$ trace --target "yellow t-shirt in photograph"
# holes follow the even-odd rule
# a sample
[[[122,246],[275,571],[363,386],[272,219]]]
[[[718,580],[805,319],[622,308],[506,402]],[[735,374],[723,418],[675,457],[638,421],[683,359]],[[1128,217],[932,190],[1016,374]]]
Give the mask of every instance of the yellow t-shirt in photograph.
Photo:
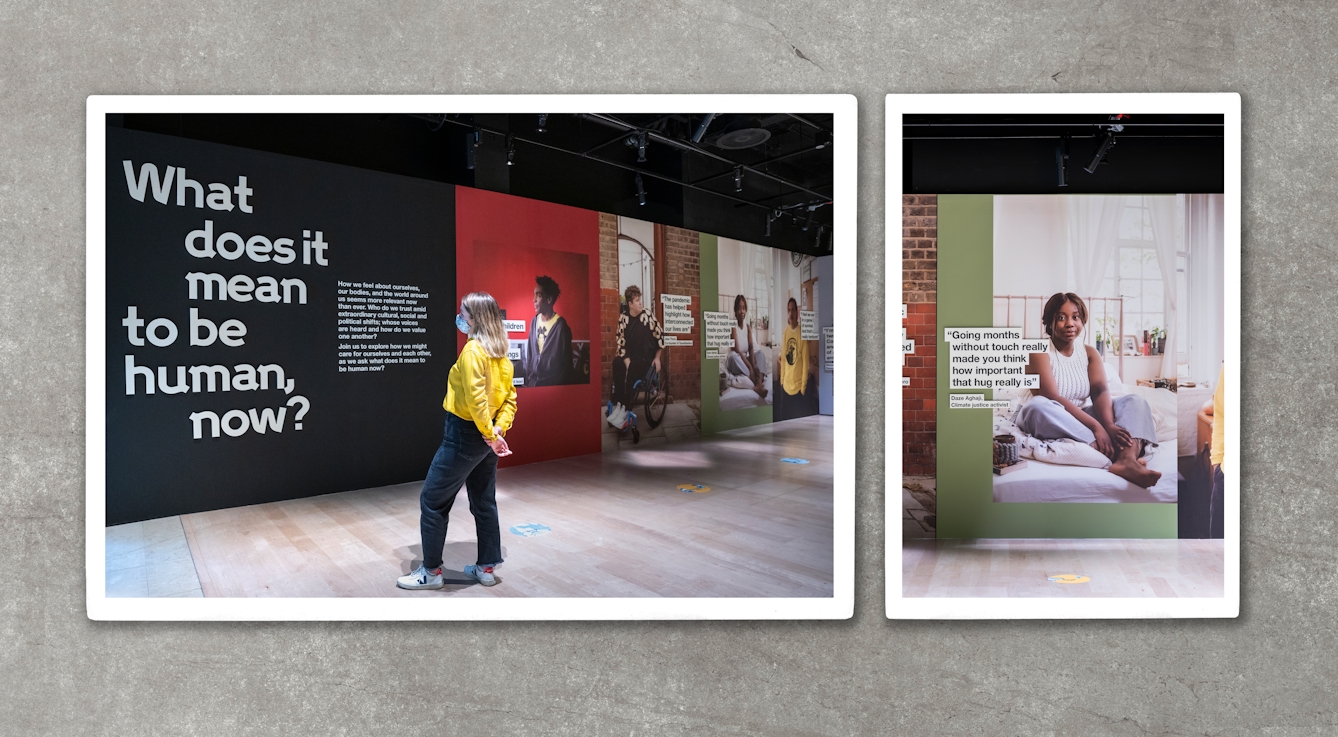
[[[805,391],[808,375],[808,349],[806,343],[801,338],[801,328],[797,325],[792,327],[787,322],[782,337],[782,349],[780,373],[782,387],[786,393],[792,396],[801,394]]]
[[[538,324],[536,332],[536,346],[539,352],[543,352],[547,337],[551,332],[554,325],[559,318],[558,313],[554,312],[550,319],[545,319],[540,315],[536,315],[534,319]]]

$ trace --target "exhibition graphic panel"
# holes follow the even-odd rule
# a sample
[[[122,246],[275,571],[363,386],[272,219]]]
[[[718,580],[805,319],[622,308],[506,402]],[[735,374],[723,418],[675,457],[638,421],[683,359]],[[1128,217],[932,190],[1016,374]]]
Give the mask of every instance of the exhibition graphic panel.
[[[600,344],[591,340],[598,313],[598,294],[589,286],[598,281],[599,241],[598,212],[470,188],[456,188],[457,234],[456,285],[459,295],[480,290],[494,295],[504,315],[521,408],[507,437],[514,454],[501,460],[502,467],[600,452],[600,417],[594,412],[574,409],[597,406],[600,393],[599,383],[590,381],[590,370],[601,362]],[[456,339],[462,348],[466,338],[462,333]]]
[[[453,361],[453,186],[136,131],[108,129],[106,172],[107,212],[107,496],[109,524],[401,482],[418,477],[439,438],[442,377]]]

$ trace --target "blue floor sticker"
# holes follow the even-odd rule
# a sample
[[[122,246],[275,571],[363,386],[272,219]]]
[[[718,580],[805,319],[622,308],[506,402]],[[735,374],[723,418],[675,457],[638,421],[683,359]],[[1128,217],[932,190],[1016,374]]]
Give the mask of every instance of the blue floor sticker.
[[[789,457],[780,459],[785,463],[796,464],[808,464],[809,462],[807,459]]]
[[[509,528],[511,533],[518,536],[529,537],[541,536],[550,532],[551,528],[545,525],[537,523],[527,523],[525,524],[515,525]]]

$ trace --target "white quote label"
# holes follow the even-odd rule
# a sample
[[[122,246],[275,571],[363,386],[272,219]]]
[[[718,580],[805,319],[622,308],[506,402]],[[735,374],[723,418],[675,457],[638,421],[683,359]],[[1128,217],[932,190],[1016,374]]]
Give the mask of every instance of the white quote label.
[[[526,321],[522,320],[508,320],[504,319],[503,322],[504,330],[509,333],[514,332],[518,332],[523,333],[527,332],[526,325]]]
[[[833,335],[834,333],[834,327],[828,326],[823,328],[824,338],[824,354],[825,370],[831,373],[834,369]]]
[[[1024,340],[1021,329],[1007,328],[945,328],[944,339],[949,345],[950,380],[949,389],[956,389],[1039,388],[1039,375],[1026,375],[1025,370],[1031,353],[1046,352],[1048,340]]]
[[[734,318],[729,313],[721,312],[709,312],[703,311],[704,335],[704,344],[706,348],[706,357],[711,358],[719,358],[728,355],[728,349],[731,342],[731,329],[736,324]]]
[[[680,334],[688,334],[693,332],[695,325],[695,321],[689,309],[692,297],[685,295],[675,295],[665,294],[660,297],[664,310],[664,318],[663,331],[667,333]],[[683,345],[683,343],[676,343],[673,345]],[[665,346],[671,345],[666,341]]]
[[[818,340],[819,336],[816,324],[816,312],[810,311],[800,311],[800,321],[801,341]]]
[[[951,394],[949,408],[954,409],[1007,409],[1011,403],[1007,400],[986,400],[984,394]]]

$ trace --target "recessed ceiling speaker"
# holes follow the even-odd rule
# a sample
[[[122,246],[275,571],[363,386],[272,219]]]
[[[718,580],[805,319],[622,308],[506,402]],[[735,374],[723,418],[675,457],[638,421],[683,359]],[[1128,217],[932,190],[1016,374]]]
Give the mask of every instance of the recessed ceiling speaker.
[[[731,122],[727,129],[717,137],[714,143],[716,147],[728,150],[736,150],[756,147],[768,141],[771,136],[771,132],[762,126],[758,118],[748,117],[740,117]]]

